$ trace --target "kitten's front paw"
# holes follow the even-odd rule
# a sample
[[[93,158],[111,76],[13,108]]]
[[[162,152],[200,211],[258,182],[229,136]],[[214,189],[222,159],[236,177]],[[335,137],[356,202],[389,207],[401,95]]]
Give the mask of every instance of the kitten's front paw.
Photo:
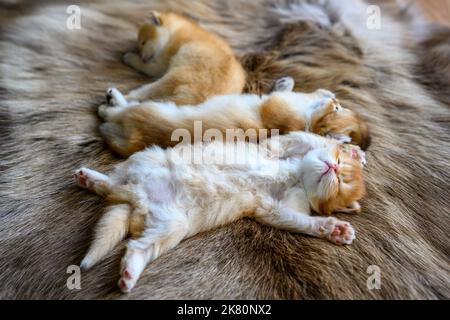
[[[329,241],[338,245],[348,245],[352,243],[355,238],[355,232],[352,226],[348,222],[340,221],[335,218],[328,218],[323,225],[320,226],[319,229],[320,236],[325,238]]]
[[[81,169],[76,170],[73,176],[75,180],[76,183],[81,187],[87,189],[91,186],[87,172],[85,168],[81,168]]]
[[[292,92],[294,88],[295,84],[295,82],[293,78],[291,77],[284,77],[279,79],[275,82],[275,83],[273,87],[272,92]]]
[[[118,106],[125,107],[128,105],[127,101],[120,91],[118,89],[114,88],[109,88],[106,93],[106,100],[108,105],[113,106]]]
[[[122,59],[125,65],[129,66],[133,68],[134,68],[141,63],[142,63],[141,59],[139,55],[133,52],[127,52],[129,53],[125,53]]]

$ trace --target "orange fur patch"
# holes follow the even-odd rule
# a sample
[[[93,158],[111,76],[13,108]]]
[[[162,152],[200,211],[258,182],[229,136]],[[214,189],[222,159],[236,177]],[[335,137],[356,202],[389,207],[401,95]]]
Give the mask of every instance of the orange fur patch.
[[[227,42],[216,35],[202,28],[195,22],[187,18],[172,12],[157,13],[162,25],[158,26],[147,23],[140,28],[139,35],[139,44],[151,40],[157,42],[160,33],[156,30],[163,28],[167,30],[170,35],[168,43],[156,62],[167,65],[167,72],[164,79],[157,82],[161,87],[152,92],[152,99],[164,99],[168,98],[178,104],[199,104],[211,96],[232,93],[241,93],[245,84],[246,74]]]
[[[285,134],[291,131],[303,131],[305,128],[305,122],[282,98],[275,95],[271,97],[262,105],[260,110],[260,114],[264,128],[271,129],[279,129],[281,134]]]

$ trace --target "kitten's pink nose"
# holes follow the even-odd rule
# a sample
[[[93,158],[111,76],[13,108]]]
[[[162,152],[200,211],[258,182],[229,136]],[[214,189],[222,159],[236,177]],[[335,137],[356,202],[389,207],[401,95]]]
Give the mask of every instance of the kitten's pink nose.
[[[338,173],[339,168],[337,164],[334,164],[327,161],[323,162],[325,163],[325,172],[327,173],[331,171],[331,170],[335,172],[336,173]]]

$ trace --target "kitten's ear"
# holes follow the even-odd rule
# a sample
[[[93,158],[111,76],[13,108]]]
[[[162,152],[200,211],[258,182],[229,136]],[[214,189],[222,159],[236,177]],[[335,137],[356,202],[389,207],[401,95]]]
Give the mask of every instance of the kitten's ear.
[[[341,151],[345,152],[349,154],[351,158],[355,159],[360,162],[361,166],[361,167],[365,167],[367,164],[366,157],[365,153],[359,146],[351,144],[341,144],[339,147]]]
[[[148,20],[150,20],[150,21],[153,25],[160,26],[162,25],[162,18],[160,13],[156,11],[151,11],[148,16]]]
[[[337,210],[336,211],[338,212],[352,214],[356,214],[361,212],[361,208],[360,204],[356,201],[353,201],[348,207],[344,208],[340,208]]]
[[[318,89],[314,92],[319,96],[325,98],[329,98],[334,99],[336,98],[335,94],[328,90],[324,89]]]

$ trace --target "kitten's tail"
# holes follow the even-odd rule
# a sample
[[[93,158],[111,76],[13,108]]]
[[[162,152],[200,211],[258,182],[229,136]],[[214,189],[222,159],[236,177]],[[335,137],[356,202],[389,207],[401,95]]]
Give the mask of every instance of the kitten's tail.
[[[129,219],[131,211],[130,205],[126,204],[117,204],[109,207],[98,223],[95,232],[95,237],[86,255],[79,266],[83,269],[88,269],[105,257],[117,244],[124,239],[127,234],[128,230]]]

